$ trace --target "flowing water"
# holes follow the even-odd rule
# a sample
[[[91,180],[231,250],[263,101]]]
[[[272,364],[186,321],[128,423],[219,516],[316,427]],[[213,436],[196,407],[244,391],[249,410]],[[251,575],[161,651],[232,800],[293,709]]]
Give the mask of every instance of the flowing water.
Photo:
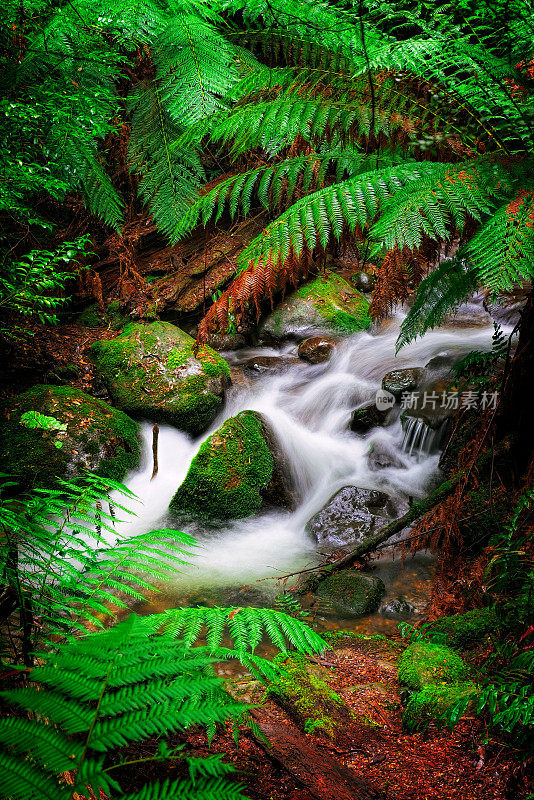
[[[226,599],[246,585],[253,603],[259,594],[281,591],[270,579],[313,565],[322,557],[305,528],[306,523],[342,486],[351,485],[385,491],[394,499],[400,515],[406,509],[408,498],[423,497],[438,477],[437,439],[419,426],[416,440],[404,429],[398,416],[385,428],[376,428],[363,436],[349,431],[352,410],[373,400],[384,374],[394,368],[425,366],[432,357],[445,353],[457,360],[472,350],[486,350],[491,347],[492,325],[470,327],[467,315],[463,325],[435,330],[394,355],[402,313],[375,330],[347,337],[336,348],[328,363],[312,366],[296,358],[296,344],[285,344],[281,349],[255,348],[224,354],[234,367],[257,355],[281,356],[281,370],[252,376],[245,370],[228,392],[224,410],[207,433],[195,440],[167,425],[159,428],[159,472],[152,482],[152,423],[143,423],[144,457],[142,468],[128,476],[125,483],[141,500],[134,508],[138,517],[127,526],[129,534],[167,526],[189,532],[200,544],[192,563],[166,585],[162,602],[172,606],[188,596],[204,597],[209,592],[226,591]],[[202,441],[226,419],[248,408],[264,415],[286,457],[292,473],[299,500],[294,512],[270,509],[253,517],[217,525],[166,516],[169,502],[183,480]],[[407,584],[428,581],[431,571],[428,559],[424,555],[419,557],[417,570],[410,561],[403,567],[389,558],[378,562],[378,574],[384,577],[390,597],[405,593],[417,602],[417,590],[403,592]],[[380,453],[383,467],[378,469],[372,456]]]

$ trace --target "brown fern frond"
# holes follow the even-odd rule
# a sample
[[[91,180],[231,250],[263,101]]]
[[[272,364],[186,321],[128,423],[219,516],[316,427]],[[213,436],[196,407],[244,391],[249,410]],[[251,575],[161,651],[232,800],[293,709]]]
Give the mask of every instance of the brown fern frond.
[[[301,279],[308,276],[311,262],[311,252],[305,247],[298,258],[291,250],[285,262],[273,262],[272,255],[265,261],[255,266],[253,262],[238,276],[210,308],[200,323],[197,340],[200,344],[207,342],[212,334],[227,331],[231,314],[237,323],[243,322],[251,306],[255,309],[257,321],[260,317],[262,303],[269,299],[273,308],[275,295],[283,296],[289,286],[297,287]]]
[[[370,309],[371,317],[376,320],[384,319],[392,310],[397,303],[406,300],[410,291],[409,287],[410,277],[408,266],[411,254],[407,248],[395,247],[387,253],[377,273],[377,280]]]

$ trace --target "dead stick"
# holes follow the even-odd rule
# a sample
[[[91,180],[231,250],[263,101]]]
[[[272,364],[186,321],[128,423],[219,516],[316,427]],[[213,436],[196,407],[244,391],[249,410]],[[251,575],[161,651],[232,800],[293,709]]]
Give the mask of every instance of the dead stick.
[[[159,427],[156,422],[153,427],[153,441],[152,445],[153,459],[153,471],[151,479],[152,481],[158,473],[158,443]]]

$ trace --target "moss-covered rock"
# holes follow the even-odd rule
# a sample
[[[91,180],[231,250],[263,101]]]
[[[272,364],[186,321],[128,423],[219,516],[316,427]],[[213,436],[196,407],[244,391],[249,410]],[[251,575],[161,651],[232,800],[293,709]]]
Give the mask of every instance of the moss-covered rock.
[[[262,337],[269,339],[280,340],[288,338],[304,339],[318,332],[337,334],[352,334],[368,328],[371,323],[369,312],[369,301],[358,291],[341,277],[333,273],[329,273],[305,284],[298,289],[268,317],[262,327]]]
[[[456,652],[452,650],[447,646],[423,642],[416,642],[408,647],[401,656],[398,666],[398,674],[399,682],[411,690],[420,691],[425,687],[437,684],[454,684],[466,680],[468,676],[468,669]]]
[[[186,478],[171,501],[171,509],[217,519],[231,519],[249,516],[258,511],[266,500],[277,505],[288,506],[290,502],[286,477],[265,423],[260,415],[252,411],[244,411],[229,419],[203,443],[192,462]]]
[[[353,720],[351,711],[342,698],[332,690],[323,676],[324,670],[320,667],[312,666],[301,654],[292,654],[289,658],[279,655],[274,661],[283,670],[281,678],[269,688],[269,694],[274,695],[278,701],[307,733],[322,733],[333,739],[338,732],[342,732]]]
[[[443,636],[443,642],[453,649],[466,650],[472,648],[485,641],[490,633],[498,632],[499,624],[495,610],[488,608],[472,610],[463,614],[459,614],[448,617],[443,617],[431,623],[427,629],[434,641],[437,636]]]
[[[172,424],[192,435],[197,435],[208,427],[222,407],[225,388],[230,381],[229,366],[220,355],[207,346],[196,348],[194,339],[169,322],[129,323],[115,339],[97,341],[91,348],[91,355],[100,377],[107,386],[114,404],[130,414]]]
[[[382,580],[372,575],[355,570],[346,569],[332,574],[320,582],[316,592],[320,602],[320,609],[325,613],[335,613],[347,617],[359,617],[372,612],[377,609],[385,592],[385,586]]]
[[[466,681],[457,684],[441,685],[431,684],[425,687],[421,691],[411,695],[402,717],[403,727],[410,733],[426,729],[431,721],[440,721],[440,717],[452,706],[461,700],[470,698],[476,695],[477,688],[474,683]]]
[[[75,388],[45,385],[39,385],[9,400],[4,409],[5,416],[0,427],[0,461],[2,471],[19,477],[24,486],[51,485],[56,477],[73,478],[88,469],[104,476],[121,480],[128,470],[138,467],[140,458],[139,425],[125,414]],[[51,418],[66,426],[65,430],[27,427],[20,418],[30,410]]]

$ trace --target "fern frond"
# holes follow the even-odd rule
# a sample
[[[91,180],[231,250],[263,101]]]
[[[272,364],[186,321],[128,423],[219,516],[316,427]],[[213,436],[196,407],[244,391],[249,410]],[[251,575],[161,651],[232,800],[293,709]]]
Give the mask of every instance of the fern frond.
[[[201,196],[182,219],[176,232],[176,238],[181,238],[200,222],[205,226],[211,217],[216,223],[223,213],[226,204],[228,204],[231,217],[235,217],[239,208],[246,217],[250,210],[254,190],[262,206],[267,209],[275,208],[283,197],[285,202],[290,203],[297,189],[305,193],[323,184],[328,170],[335,169],[339,181],[346,175],[350,178],[372,160],[363,153],[352,147],[341,147],[319,152],[314,152],[286,159],[277,164],[260,166],[217,183],[215,187]]]
[[[284,261],[291,249],[295,257],[299,259],[305,244],[311,251],[318,242],[325,248],[331,238],[339,240],[345,223],[350,231],[354,231],[357,225],[363,226],[378,213],[379,209],[389,198],[393,192],[410,183],[435,174],[437,165],[429,163],[406,162],[397,166],[365,172],[350,179],[324,188],[300,200],[265,229],[241,254],[240,261],[242,268],[271,260],[275,263]]]
[[[447,314],[455,310],[473,294],[478,284],[478,278],[476,272],[472,267],[468,267],[460,256],[452,260],[443,261],[429,276],[422,281],[418,289],[414,303],[402,324],[400,334],[397,341],[397,351],[426,332],[440,325]]]
[[[424,236],[437,241],[447,239],[452,229],[462,230],[468,217],[479,221],[493,209],[495,197],[501,195],[509,181],[504,169],[491,163],[487,164],[479,160],[475,163],[448,165],[434,164],[432,169],[416,181],[396,190],[382,206],[380,219],[372,226],[371,235],[390,249],[397,245],[414,250],[420,247]]]
[[[479,276],[479,280],[493,292],[506,291],[511,289],[519,282],[532,279],[534,272],[534,189],[521,189],[511,202],[502,205],[490,219],[483,225],[466,246],[466,254],[471,260]]]
[[[174,796],[160,794],[160,784],[145,785],[136,795],[125,795],[112,775],[114,769],[123,766],[121,761],[105,768],[103,756],[120,745],[196,725],[237,720],[248,707],[234,702],[222,689],[222,684],[213,674],[210,658],[203,648],[187,649],[167,634],[152,635],[157,623],[133,615],[110,631],[88,635],[78,641],[64,645],[58,655],[45,657],[45,665],[32,670],[28,687],[1,692],[0,696],[13,707],[32,712],[32,718],[9,718],[0,721],[0,765],[2,769],[2,796],[37,800],[68,799],[74,791],[85,794],[89,786],[98,795],[100,789],[121,799],[127,796],[147,797]],[[234,783],[227,792],[224,779],[230,768],[213,759],[203,767],[195,763],[190,764],[191,779],[177,784],[186,793],[193,784],[208,796],[242,799],[242,794]],[[59,777],[67,770],[76,775],[74,786],[64,786]],[[79,691],[84,685],[92,689]]]
[[[161,100],[166,110],[178,125],[185,127],[211,115],[225,106],[224,99],[237,77],[231,44],[210,24],[199,16],[187,13],[176,13],[153,43],[153,55],[157,70]]]
[[[326,645],[323,639],[305,624],[281,612],[272,609],[252,608],[223,608],[197,607],[193,608],[175,609],[166,611],[162,618],[162,630],[170,635],[183,639],[189,646],[205,635],[211,653],[217,652],[225,636],[229,636],[235,641],[235,647],[231,652],[241,658],[253,652],[264,636],[268,637],[275,646],[286,653],[289,646],[303,653],[321,652]]]
[[[132,115],[129,154],[131,169],[140,176],[139,193],[147,204],[159,228],[171,238],[182,216],[186,212],[203,176],[203,170],[194,148],[180,148],[177,143],[182,129],[172,118],[162,102],[156,83],[147,83],[129,98]]]

